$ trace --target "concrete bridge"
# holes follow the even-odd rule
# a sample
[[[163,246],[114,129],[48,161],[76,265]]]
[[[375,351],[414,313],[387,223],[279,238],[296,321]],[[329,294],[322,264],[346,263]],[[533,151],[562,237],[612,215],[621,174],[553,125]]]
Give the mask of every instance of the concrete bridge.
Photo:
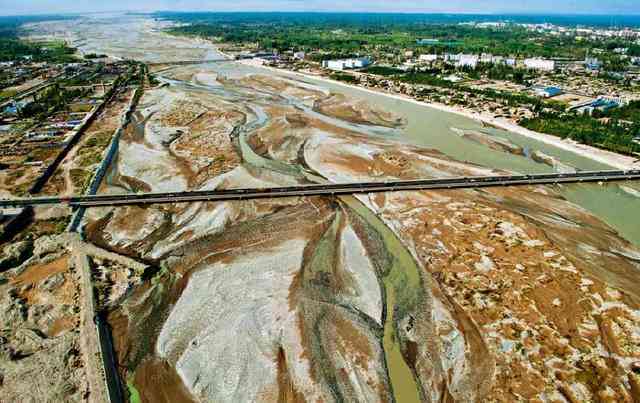
[[[416,180],[404,180],[352,183],[317,184],[269,188],[210,190],[156,193],[148,193],[113,195],[89,195],[66,197],[57,196],[10,199],[0,199],[0,207],[18,207],[59,204],[66,204],[75,207],[117,206],[208,201],[218,201],[289,197],[356,194],[399,191],[428,190],[466,189],[507,186],[553,185],[559,184],[640,180],[640,170],[631,170],[627,171],[592,171],[566,174],[560,173],[523,175],[478,176]]]

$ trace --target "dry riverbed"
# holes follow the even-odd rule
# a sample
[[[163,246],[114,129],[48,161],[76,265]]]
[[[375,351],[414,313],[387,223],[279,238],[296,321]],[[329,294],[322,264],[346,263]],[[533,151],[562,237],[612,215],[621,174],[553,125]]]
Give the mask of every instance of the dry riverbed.
[[[603,223],[546,186],[503,190],[403,192],[346,198],[315,197],[92,210],[86,233],[92,242],[158,267],[156,276],[132,287],[132,293],[109,310],[123,378],[143,401],[197,400],[201,401],[346,400],[390,401],[392,394],[399,401],[483,400],[497,401],[609,399],[628,402],[637,393],[640,352],[637,277],[640,253]],[[260,187],[322,181],[348,181],[495,174],[494,170],[455,161],[433,150],[407,145],[394,131],[403,120],[362,103],[356,104],[309,85],[265,76],[249,76],[239,79],[206,76],[192,67],[171,74],[189,83],[207,83],[213,90],[189,89],[178,82],[146,93],[103,191],[107,192]]]
[[[204,401],[633,401],[640,393],[640,296],[637,291],[640,252],[597,218],[563,198],[554,187],[505,189],[403,192],[339,198],[320,197],[90,209],[85,233],[91,243],[121,254],[91,258],[92,275],[100,292],[99,306],[107,310],[124,387],[145,402]],[[341,182],[496,174],[492,169],[454,160],[434,150],[408,144],[401,131],[408,122],[391,112],[331,92],[319,85],[264,74],[244,74],[240,63],[229,67],[160,65],[153,70],[166,85],[146,92],[100,192],[168,191],[278,186],[316,182]],[[38,31],[62,33],[85,51],[152,60],[191,60],[210,57],[212,44],[161,34],[163,23],[138,16],[97,16],[80,22],[40,23]],[[509,122],[433,105],[535,138],[618,167],[629,167],[630,160],[513,127]],[[477,144],[520,156],[522,151],[478,132],[466,138]],[[70,377],[73,387],[64,386],[62,400],[76,400],[85,386]],[[538,153],[535,158],[559,170],[557,163]],[[148,265],[123,264],[123,254]],[[637,188],[630,183],[624,193],[632,197]],[[10,285],[20,273],[6,275]],[[47,332],[48,321],[38,323]]]

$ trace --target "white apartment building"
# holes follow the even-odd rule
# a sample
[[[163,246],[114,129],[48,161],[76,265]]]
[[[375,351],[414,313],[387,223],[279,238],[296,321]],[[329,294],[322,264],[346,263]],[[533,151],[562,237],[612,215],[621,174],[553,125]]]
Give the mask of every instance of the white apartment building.
[[[493,63],[493,55],[488,53],[482,53],[480,57],[480,62],[483,63]]]
[[[479,57],[477,55],[465,54],[461,54],[459,59],[456,64],[459,67],[467,67],[476,68],[479,61]]]
[[[345,64],[344,60],[330,60],[328,61],[324,61],[323,63],[323,67],[325,67],[331,70],[338,70],[340,71],[345,69]]]
[[[422,62],[430,63],[435,61],[438,59],[438,55],[434,54],[423,54],[419,56],[419,61]]]
[[[362,68],[366,67],[371,64],[370,60],[367,58],[352,58],[354,59],[331,60],[323,61],[323,67],[333,70],[341,71],[347,69]]]
[[[524,66],[528,69],[544,71],[551,71],[555,70],[555,61],[551,60],[544,59],[538,58],[529,58],[524,60]]]
[[[444,56],[444,61],[452,63],[453,62],[458,62],[460,59],[461,55],[459,54],[454,54],[446,53]]]

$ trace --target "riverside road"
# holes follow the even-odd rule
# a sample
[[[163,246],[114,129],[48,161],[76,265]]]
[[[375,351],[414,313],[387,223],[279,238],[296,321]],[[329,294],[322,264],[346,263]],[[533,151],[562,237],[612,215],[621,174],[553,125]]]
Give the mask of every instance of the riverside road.
[[[480,176],[399,181],[347,183],[315,184],[285,187],[242,189],[208,190],[159,193],[138,193],[114,195],[89,195],[66,197],[57,196],[7,199],[0,200],[0,207],[19,207],[58,204],[65,204],[75,207],[89,207],[114,206],[212,201],[242,200],[266,198],[358,194],[367,193],[422,190],[467,189],[506,186],[552,185],[562,184],[600,182],[614,182],[640,180],[640,170],[629,170],[627,171],[589,171],[574,173],[564,173],[500,176]]]

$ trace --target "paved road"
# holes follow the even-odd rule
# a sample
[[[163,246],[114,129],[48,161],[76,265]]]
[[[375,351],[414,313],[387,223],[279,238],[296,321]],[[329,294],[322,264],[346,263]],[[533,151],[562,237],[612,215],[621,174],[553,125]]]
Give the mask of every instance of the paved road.
[[[233,200],[285,197],[335,195],[413,190],[460,189],[505,186],[547,185],[567,183],[608,182],[617,181],[640,180],[640,170],[631,170],[627,171],[593,171],[570,174],[546,174],[449,178],[402,181],[374,182],[334,184],[320,184],[258,189],[237,189],[196,191],[110,195],[90,195],[63,197],[58,196],[0,200],[0,207],[15,207],[60,204],[66,204],[77,207],[119,206],[124,205]]]

